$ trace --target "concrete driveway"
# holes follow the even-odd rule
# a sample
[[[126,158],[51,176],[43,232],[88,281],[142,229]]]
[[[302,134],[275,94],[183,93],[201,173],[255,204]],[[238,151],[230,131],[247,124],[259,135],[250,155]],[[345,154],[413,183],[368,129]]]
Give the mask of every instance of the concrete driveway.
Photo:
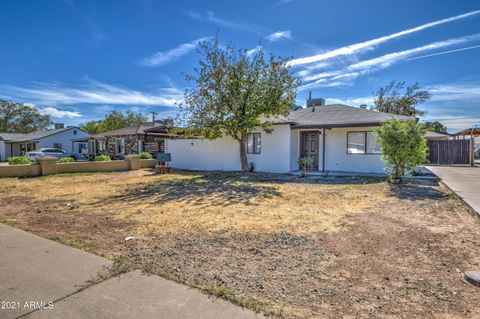
[[[114,319],[140,318],[144,319],[173,318],[253,318],[264,318],[248,310],[245,310],[221,299],[212,298],[195,289],[176,283],[154,275],[146,275],[137,270],[101,281],[92,281],[99,273],[111,266],[111,262],[105,259],[34,235],[8,226],[0,224],[0,319],[25,318],[36,319],[43,318]]]
[[[478,217],[480,218],[480,167],[470,167],[448,166],[428,166],[427,168],[440,178],[445,184],[463,200],[476,212]]]

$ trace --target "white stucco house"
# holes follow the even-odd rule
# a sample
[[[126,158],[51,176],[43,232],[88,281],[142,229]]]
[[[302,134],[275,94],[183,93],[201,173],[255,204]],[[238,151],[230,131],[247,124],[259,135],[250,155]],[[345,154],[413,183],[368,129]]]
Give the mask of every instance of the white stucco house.
[[[24,134],[4,133],[0,133],[0,161],[5,161],[11,156],[17,156],[24,155],[26,152],[41,148],[59,148],[66,151],[68,156],[77,153],[82,153],[82,149],[87,147],[87,143],[74,142],[73,140],[87,136],[89,134],[77,127],[65,127],[67,128],[62,128],[38,131]]]
[[[308,99],[306,108],[299,108],[290,112],[287,117],[273,118],[273,131],[268,133],[260,129],[248,135],[247,152],[248,162],[254,162],[256,172],[286,173],[300,169],[297,163],[300,156],[311,156],[315,159],[311,170],[327,172],[338,171],[343,172],[384,173],[386,164],[381,158],[381,149],[372,130],[390,119],[407,120],[411,117],[388,114],[340,104],[325,105],[323,99]],[[176,138],[166,140],[166,152],[171,154],[172,158],[171,166],[178,169],[203,170],[239,171],[241,168],[238,142],[230,137],[224,137],[213,140],[203,138],[185,139]]]

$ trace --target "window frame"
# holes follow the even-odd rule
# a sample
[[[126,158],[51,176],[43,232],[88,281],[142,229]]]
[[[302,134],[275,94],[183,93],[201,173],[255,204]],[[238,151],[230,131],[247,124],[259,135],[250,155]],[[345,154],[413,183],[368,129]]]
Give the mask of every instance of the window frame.
[[[367,139],[368,133],[375,133],[372,131],[347,131],[346,138],[346,154],[349,155],[381,155],[382,153],[383,152],[376,153],[372,152],[368,152],[368,137]],[[363,153],[351,153],[350,154],[348,144],[349,146],[349,134],[352,133],[363,133],[364,137],[364,149],[365,149]]]
[[[246,146],[247,150],[247,154],[261,154],[261,134],[260,132],[256,132],[254,133],[248,133],[247,136]],[[252,139],[252,152],[250,152],[248,147],[248,143],[250,136]],[[256,142],[256,138],[255,137],[257,134],[259,138],[258,139],[259,143]],[[258,147],[258,151],[257,150]]]
[[[53,148],[59,149],[63,149],[63,148],[62,145],[63,147],[62,143],[53,143]]]
[[[115,155],[118,156],[125,155],[126,151],[126,149],[125,138],[115,138]],[[119,153],[118,150],[118,146],[117,142],[119,141],[122,141],[123,147],[123,153]]]

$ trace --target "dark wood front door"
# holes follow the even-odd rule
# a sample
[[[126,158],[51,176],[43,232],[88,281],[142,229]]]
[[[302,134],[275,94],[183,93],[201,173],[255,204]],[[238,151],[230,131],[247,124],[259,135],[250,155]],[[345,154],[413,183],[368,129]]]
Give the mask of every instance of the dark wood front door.
[[[315,131],[309,131],[307,132],[301,132],[301,157],[305,157],[308,156],[314,159],[313,163],[309,169],[312,170],[318,170],[319,160],[319,132]]]

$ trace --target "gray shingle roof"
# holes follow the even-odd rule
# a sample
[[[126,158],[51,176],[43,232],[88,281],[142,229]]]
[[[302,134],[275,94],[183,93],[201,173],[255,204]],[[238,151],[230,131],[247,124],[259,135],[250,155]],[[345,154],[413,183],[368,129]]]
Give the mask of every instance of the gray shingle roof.
[[[140,134],[144,134],[146,130],[151,129],[157,127],[164,127],[164,124],[152,123],[143,123],[143,124],[135,126],[124,128],[103,133],[91,135],[86,138],[102,138],[108,136],[132,135]]]
[[[0,140],[2,140],[10,142],[24,142],[37,140],[55,134],[72,129],[80,129],[77,127],[66,127],[68,128],[55,129],[38,131],[30,133],[0,133]]]
[[[332,105],[328,105],[318,106],[291,111],[286,119],[296,127],[339,127],[356,126],[377,125],[392,119],[405,120],[412,119],[410,117],[385,113],[339,104],[334,104]],[[273,121],[277,124],[285,123],[285,117],[281,117]]]

